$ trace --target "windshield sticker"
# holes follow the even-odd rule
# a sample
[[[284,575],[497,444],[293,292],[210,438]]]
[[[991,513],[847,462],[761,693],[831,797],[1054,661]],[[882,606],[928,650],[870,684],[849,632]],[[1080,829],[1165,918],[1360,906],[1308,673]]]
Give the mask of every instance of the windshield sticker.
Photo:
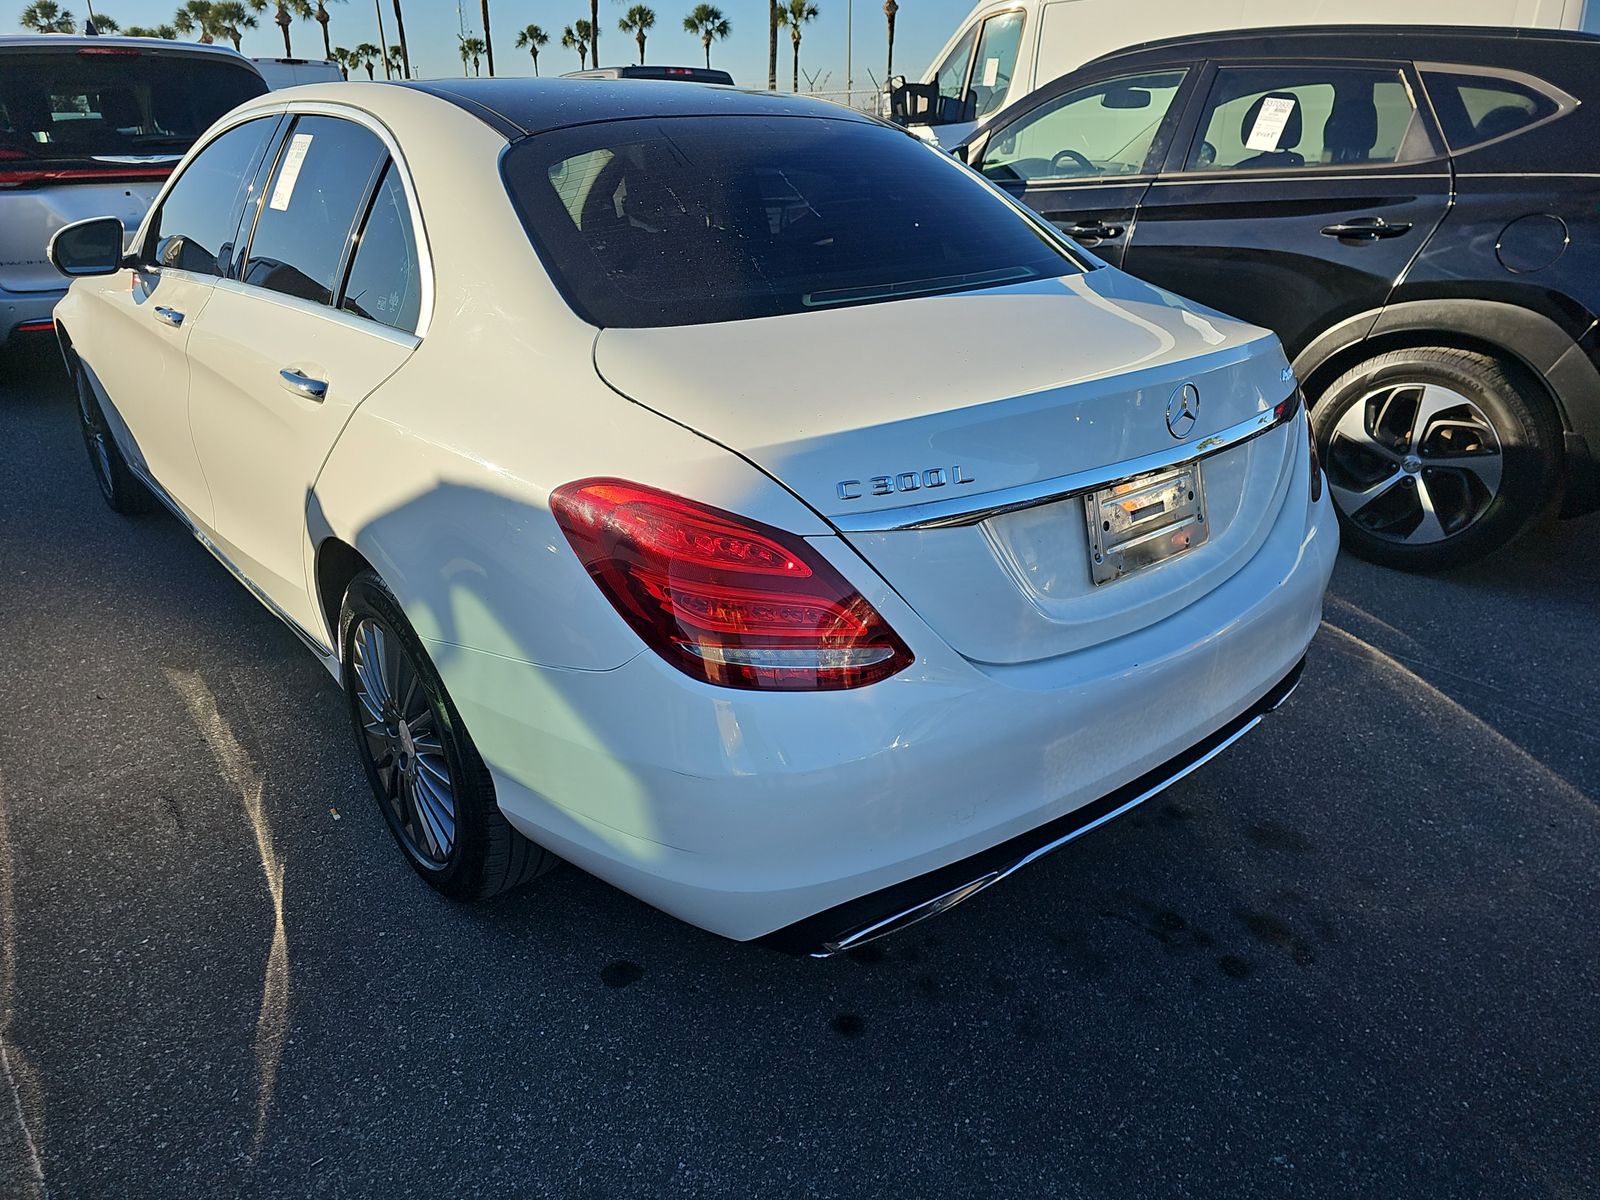
[[[286,211],[289,207],[296,184],[314,135],[308,134],[296,134],[292,139],[269,205],[272,210]]]
[[[1000,63],[999,57],[991,57],[985,60],[981,86],[992,88],[996,85]]]
[[[1246,143],[1246,149],[1261,152],[1277,151],[1286,124],[1295,108],[1296,100],[1292,97],[1267,96],[1261,103],[1261,108]]]

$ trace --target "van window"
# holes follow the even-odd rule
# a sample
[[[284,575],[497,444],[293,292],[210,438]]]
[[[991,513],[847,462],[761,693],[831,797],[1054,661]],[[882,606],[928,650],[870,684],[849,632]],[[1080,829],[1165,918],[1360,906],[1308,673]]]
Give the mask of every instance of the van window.
[[[992,133],[978,169],[996,182],[1018,181],[1033,182],[1137,174],[1154,165],[1147,162],[1156,135],[1187,73],[1183,69],[1106,80],[1062,94]]]
[[[275,115],[238,124],[212,140],[192,160],[168,190],[151,225],[149,245],[153,248],[152,261],[161,266],[214,276],[226,275],[246,193],[280,119]]]
[[[1429,156],[1431,148],[1403,77],[1397,69],[1320,67],[1226,68],[1218,71],[1201,121],[1202,137],[1191,147],[1186,168],[1190,170],[1280,170],[1322,166],[1384,164]]]
[[[1560,107],[1553,98],[1525,82],[1499,77],[1423,69],[1422,76],[1448,145],[1457,151],[1522,130],[1556,113]]]
[[[1076,274],[1084,268],[1062,241],[1022,214],[954,160],[900,131],[864,121],[808,117],[706,116],[617,120],[547,132],[512,145],[502,163],[508,191],[551,276],[578,314],[596,326],[655,327],[730,321],[1023,283]]]
[[[93,159],[117,156],[180,157],[224,112],[268,90],[256,71],[218,56],[146,53],[118,48],[105,50],[4,52],[0,61],[0,158],[31,160]]]
[[[954,124],[980,119],[1003,106],[1015,72],[1024,24],[1024,14],[1018,10],[989,16],[981,25],[969,28],[936,71],[934,81],[940,100],[929,124]]]
[[[978,27],[974,26],[968,29],[937,70],[934,81],[939,97],[939,105],[932,124],[957,123],[967,118],[963,115],[966,105],[966,84]]]

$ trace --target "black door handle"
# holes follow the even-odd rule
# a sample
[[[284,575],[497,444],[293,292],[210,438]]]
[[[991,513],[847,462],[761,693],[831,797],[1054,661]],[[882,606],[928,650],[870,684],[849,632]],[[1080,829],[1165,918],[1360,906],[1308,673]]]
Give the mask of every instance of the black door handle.
[[[1411,223],[1405,222],[1390,223],[1380,218],[1359,218],[1349,222],[1332,224],[1321,229],[1323,235],[1346,240],[1373,241],[1403,235],[1412,228]]]
[[[1110,225],[1098,220],[1089,220],[1062,226],[1062,231],[1074,239],[1107,240],[1121,236],[1124,230],[1121,226]]]

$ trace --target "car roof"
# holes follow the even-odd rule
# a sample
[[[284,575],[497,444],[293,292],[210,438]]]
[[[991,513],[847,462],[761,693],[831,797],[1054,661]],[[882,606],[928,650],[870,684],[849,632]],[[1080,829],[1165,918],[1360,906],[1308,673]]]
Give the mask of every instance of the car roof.
[[[833,103],[785,93],[735,89],[726,86],[693,82],[640,79],[501,78],[416,81],[387,85],[421,91],[454,104],[475,115],[512,140],[562,127],[630,118],[733,115],[808,116],[876,123],[876,119]]]
[[[0,52],[15,50],[64,52],[86,50],[134,50],[143,53],[169,55],[191,55],[227,58],[254,67],[250,59],[229,47],[156,38],[143,38],[106,35],[88,36],[53,34],[0,34]]]
[[[1383,24],[1379,25],[1334,25],[1251,28],[1178,36],[1134,44],[1100,56],[1084,66],[1095,66],[1138,57],[1170,57],[1177,54],[1235,56],[1257,53],[1280,55],[1303,54],[1311,58],[1332,55],[1359,57],[1412,57],[1467,53],[1480,58],[1505,42],[1559,46],[1600,47],[1600,36],[1574,31],[1508,27]]]

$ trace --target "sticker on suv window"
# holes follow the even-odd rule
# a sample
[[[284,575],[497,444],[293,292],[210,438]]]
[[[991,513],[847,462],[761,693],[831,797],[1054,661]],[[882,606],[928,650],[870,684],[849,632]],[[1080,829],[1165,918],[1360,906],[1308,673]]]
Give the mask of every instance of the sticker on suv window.
[[[1293,97],[1268,96],[1261,101],[1261,107],[1245,145],[1247,149],[1260,152],[1277,151],[1284,130],[1297,102]]]
[[[286,211],[289,207],[296,184],[314,135],[310,134],[296,134],[292,139],[269,204],[272,210]]]

